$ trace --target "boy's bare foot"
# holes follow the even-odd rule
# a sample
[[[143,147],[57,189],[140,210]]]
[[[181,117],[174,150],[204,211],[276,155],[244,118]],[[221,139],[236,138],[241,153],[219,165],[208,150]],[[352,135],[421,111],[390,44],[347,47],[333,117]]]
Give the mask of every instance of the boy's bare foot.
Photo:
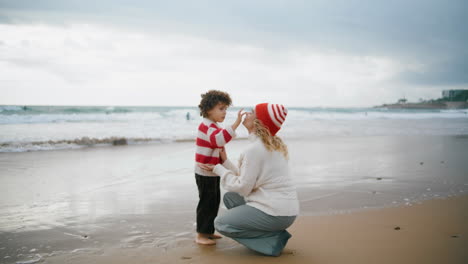
[[[216,243],[217,242],[207,237],[202,234],[197,234],[197,236],[195,240],[195,241],[197,244],[206,245],[215,245]]]
[[[198,233],[198,236],[202,236],[206,238],[213,239],[220,239],[223,237],[214,233],[213,234],[203,233]]]
[[[211,239],[221,239],[222,237],[222,236],[215,234],[211,234],[207,236]]]

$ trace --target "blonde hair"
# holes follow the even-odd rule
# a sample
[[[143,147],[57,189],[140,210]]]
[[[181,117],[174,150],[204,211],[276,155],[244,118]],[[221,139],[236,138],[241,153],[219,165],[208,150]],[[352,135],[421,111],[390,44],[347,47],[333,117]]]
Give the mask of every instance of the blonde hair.
[[[254,119],[254,133],[261,139],[268,151],[277,151],[283,154],[286,159],[288,159],[289,158],[288,153],[288,148],[286,144],[277,136],[271,136],[271,134],[269,130],[262,124],[260,120],[256,119],[255,121]]]

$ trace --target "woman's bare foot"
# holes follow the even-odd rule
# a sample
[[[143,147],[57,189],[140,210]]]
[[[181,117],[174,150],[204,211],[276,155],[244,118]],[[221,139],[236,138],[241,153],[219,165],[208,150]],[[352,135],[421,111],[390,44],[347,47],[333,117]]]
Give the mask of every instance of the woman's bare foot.
[[[294,255],[296,254],[296,250],[295,250],[284,248],[282,252],[282,254],[290,255]]]
[[[216,243],[217,242],[213,240],[206,236],[206,235],[198,233],[196,238],[195,241],[197,244],[204,245],[215,245]]]

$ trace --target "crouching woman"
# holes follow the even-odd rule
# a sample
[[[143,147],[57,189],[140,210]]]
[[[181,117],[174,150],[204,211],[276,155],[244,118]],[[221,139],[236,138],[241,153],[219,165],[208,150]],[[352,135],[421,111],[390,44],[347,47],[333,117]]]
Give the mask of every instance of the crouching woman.
[[[227,157],[226,152],[221,152],[221,164],[215,165],[202,165],[207,170],[211,170],[221,177],[221,186],[228,192],[223,196],[223,201],[228,211],[215,219],[215,229],[220,233],[235,240],[248,248],[269,256],[279,256],[291,236],[286,230],[295,220],[299,212],[299,206],[296,189],[290,175],[288,161],[288,151],[287,147],[280,138],[276,136],[286,117],[287,111],[283,105],[264,103],[256,105],[255,110],[249,113],[245,113],[243,124],[249,133],[249,144],[240,157],[238,166],[234,165]]]

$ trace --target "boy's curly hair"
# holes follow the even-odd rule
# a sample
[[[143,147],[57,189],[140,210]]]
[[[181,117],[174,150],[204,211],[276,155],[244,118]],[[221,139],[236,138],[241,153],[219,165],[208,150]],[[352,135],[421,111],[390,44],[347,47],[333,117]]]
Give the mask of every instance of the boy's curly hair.
[[[207,117],[208,117],[208,111],[209,111],[215,107],[218,103],[222,103],[226,105],[226,106],[230,106],[232,103],[232,101],[228,93],[216,90],[209,90],[209,91],[203,94],[201,94],[201,98],[202,98],[200,103],[198,106],[200,110],[200,116]]]

